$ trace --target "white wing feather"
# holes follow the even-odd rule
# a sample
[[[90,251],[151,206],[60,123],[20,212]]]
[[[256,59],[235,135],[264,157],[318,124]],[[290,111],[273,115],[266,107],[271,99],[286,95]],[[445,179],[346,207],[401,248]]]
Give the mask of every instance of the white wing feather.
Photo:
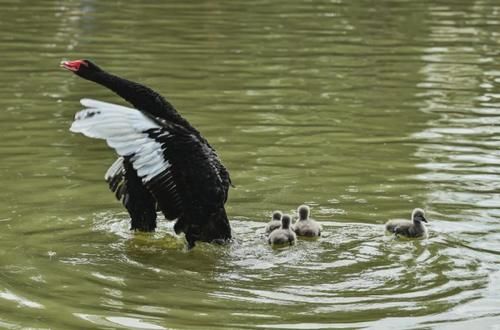
[[[92,138],[104,139],[111,148],[115,149],[120,156],[132,156],[132,165],[144,183],[149,181],[170,167],[170,163],[164,159],[163,154],[162,145],[150,137],[144,132],[150,129],[157,129],[162,127],[139,111],[135,109],[91,99],[82,99],[81,104],[87,108],[75,114],[75,119],[71,126],[70,131],[77,133],[81,133]]]

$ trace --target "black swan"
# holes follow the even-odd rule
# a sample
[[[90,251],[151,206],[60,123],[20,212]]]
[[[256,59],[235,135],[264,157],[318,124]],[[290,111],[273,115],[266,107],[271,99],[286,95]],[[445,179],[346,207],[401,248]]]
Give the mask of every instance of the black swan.
[[[408,237],[427,237],[427,228],[423,222],[428,223],[427,219],[425,217],[425,212],[419,208],[415,208],[412,213],[411,217],[412,221],[404,220],[391,220],[387,222],[385,226],[386,230],[397,235]]]
[[[294,225],[294,229],[295,233],[299,236],[316,237],[321,235],[321,225],[314,220],[309,218],[310,210],[309,206],[305,205],[298,206],[297,212],[299,217],[298,218]]]
[[[81,104],[86,108],[77,113],[70,131],[81,133],[92,138],[104,139],[120,156],[110,167],[105,176],[111,190],[126,208],[131,218],[131,230],[146,231],[154,231],[156,227],[156,211],[160,209],[168,220],[177,220],[173,228],[177,234],[184,232],[189,248],[193,247],[196,241],[214,242],[225,242],[231,238],[231,230],[224,206],[227,199],[231,180],[228,172],[221,162],[215,150],[187,120],[183,118],[169,102],[156,92],[145,86],[108,73],[89,60],[61,61],[62,67],[85,79],[99,84],[111,90],[133,105],[135,109],[89,99],[82,99]]]
[[[287,245],[285,244],[291,245],[295,244],[296,240],[296,234],[292,231],[290,227],[291,221],[291,216],[284,214],[281,219],[281,224],[280,228],[276,229],[277,230],[272,231],[268,238],[268,243],[272,245]]]

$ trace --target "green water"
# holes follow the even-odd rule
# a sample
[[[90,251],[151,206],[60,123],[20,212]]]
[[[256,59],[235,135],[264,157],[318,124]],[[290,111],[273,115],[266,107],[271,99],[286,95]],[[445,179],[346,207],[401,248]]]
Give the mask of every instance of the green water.
[[[183,1],[28,1],[0,0],[0,329],[175,329],[262,328],[297,329],[374,328],[387,329],[493,327],[500,322],[500,93],[500,4],[495,0],[478,1]],[[128,215],[109,191],[102,177],[116,155],[102,142],[68,132],[73,114],[81,109],[78,101],[85,96],[122,104],[117,95],[58,68],[60,59],[90,58],[113,73],[144,83],[161,92],[215,146],[237,185],[231,192],[227,206],[236,242],[225,247],[202,244],[187,252],[182,239],[173,235],[172,224],[162,220],[155,235],[129,233]],[[273,209],[293,212],[302,202],[311,205],[314,218],[323,223],[324,237],[315,241],[299,241],[296,246],[282,250],[271,250],[262,231]],[[396,240],[383,234],[383,222],[393,218],[408,218],[413,207],[424,207],[430,220],[428,240]]]

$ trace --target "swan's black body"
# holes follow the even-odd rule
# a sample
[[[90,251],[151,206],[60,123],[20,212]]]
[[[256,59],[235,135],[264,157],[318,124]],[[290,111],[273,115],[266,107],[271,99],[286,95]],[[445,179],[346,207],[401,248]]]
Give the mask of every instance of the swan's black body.
[[[194,127],[178,113],[174,107],[160,95],[148,87],[119,77],[106,72],[88,60],[62,62],[63,67],[86,79],[106,87],[126,100],[148,118],[143,118],[150,127],[140,132],[147,142],[159,147],[152,150],[152,157],[160,153],[167,169],[152,176],[138,176],[137,165],[134,161],[147,161],[150,156],[142,154],[140,160],[135,153],[124,154],[110,167],[105,177],[111,189],[129,212],[131,219],[131,230],[152,231],[156,228],[156,210],[160,209],[168,220],[178,219],[174,228],[177,233],[184,232],[190,247],[194,246],[195,241],[223,241],[231,238],[231,230],[224,207],[231,183],[229,173],[220,161],[215,151]],[[84,120],[95,114],[101,114],[98,103],[94,113],[87,113]],[[101,138],[97,136],[85,134],[89,136]]]

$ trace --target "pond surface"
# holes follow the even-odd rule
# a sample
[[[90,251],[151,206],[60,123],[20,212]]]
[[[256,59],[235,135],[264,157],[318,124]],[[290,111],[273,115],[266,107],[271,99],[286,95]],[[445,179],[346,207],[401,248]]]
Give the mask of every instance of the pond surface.
[[[385,329],[489,327],[500,324],[500,4],[496,1],[343,1],[176,1],[144,3],[140,1],[4,1],[0,1],[0,284],[0,328],[73,329],[169,329],[264,328],[295,329],[376,328]],[[171,223],[162,220],[155,235],[130,233],[127,214],[109,191],[102,177],[116,156],[104,143],[68,132],[80,98],[87,97],[123,104],[122,100],[108,91],[58,68],[60,59],[90,58],[109,71],[146,84],[164,94],[195,127],[215,146],[232,175],[236,188],[231,190],[227,206],[236,242],[226,247],[203,244],[188,252],[182,238],[174,236]],[[303,202],[312,206],[312,216],[323,224],[324,236],[317,241],[300,240],[295,247],[272,250],[267,244],[262,230],[275,208],[291,213]],[[383,224],[387,219],[408,218],[413,207],[424,207],[430,220],[428,240],[403,240],[384,235]]]

